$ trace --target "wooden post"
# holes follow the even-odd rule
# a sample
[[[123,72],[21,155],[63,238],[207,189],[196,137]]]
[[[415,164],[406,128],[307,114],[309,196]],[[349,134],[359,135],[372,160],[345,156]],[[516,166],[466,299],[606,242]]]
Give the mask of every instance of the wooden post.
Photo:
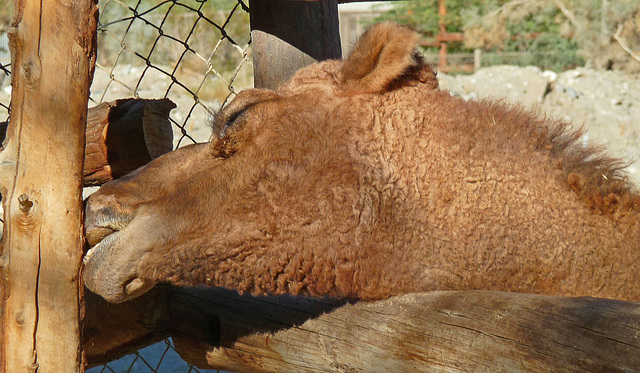
[[[0,154],[0,191],[3,197],[5,230],[0,255],[1,281],[0,372],[80,372],[84,371],[81,338],[83,290],[80,273],[83,252],[82,203],[81,191],[87,103],[95,59],[97,4],[94,0],[16,0],[12,24],[9,30],[9,40],[12,53],[12,114],[3,150]]]
[[[303,1],[279,0],[250,0],[251,16],[251,35],[254,54],[254,84],[256,88],[264,88],[275,89],[285,82],[299,69],[320,60],[335,58],[341,58],[341,47],[339,33],[337,0]]]
[[[474,51],[474,71],[478,71],[482,66],[482,50],[478,48],[477,47]]]
[[[134,99],[130,98],[103,103],[88,110],[84,170],[84,186],[96,186],[124,175],[142,166],[161,155],[173,149],[173,135],[168,113],[177,106],[169,99],[152,100],[146,99]]]

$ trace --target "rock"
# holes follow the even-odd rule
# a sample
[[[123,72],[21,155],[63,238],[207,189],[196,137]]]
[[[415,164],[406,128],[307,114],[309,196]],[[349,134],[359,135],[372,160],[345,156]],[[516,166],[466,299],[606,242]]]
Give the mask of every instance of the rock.
[[[487,97],[504,98],[511,102],[523,104],[528,106],[537,104],[541,102],[549,87],[549,77],[544,75],[539,69],[535,67],[494,66],[482,69],[471,76],[457,76],[451,79],[444,74],[439,74],[441,87],[449,90],[453,93],[467,99],[474,97],[487,98]]]
[[[545,78],[546,77],[548,82],[551,83],[555,82],[558,76],[558,74],[552,71],[548,70],[547,70],[542,73],[542,74]]]
[[[575,99],[578,99],[580,96],[580,94],[574,89],[570,87],[563,87],[563,92],[567,93],[570,96]]]

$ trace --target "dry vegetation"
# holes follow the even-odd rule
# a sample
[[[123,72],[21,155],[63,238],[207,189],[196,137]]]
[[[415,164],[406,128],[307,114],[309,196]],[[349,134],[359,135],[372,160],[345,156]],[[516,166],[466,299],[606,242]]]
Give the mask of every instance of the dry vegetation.
[[[525,33],[529,32],[535,37],[535,26],[549,22],[549,29],[563,38],[573,40],[577,45],[579,54],[596,69],[616,69],[634,72],[640,71],[640,58],[635,51],[640,51],[640,3],[634,0],[608,1],[604,0],[512,0],[485,14],[476,14],[475,17],[468,16],[464,29],[467,46],[471,48],[502,49],[513,40],[515,32]]]

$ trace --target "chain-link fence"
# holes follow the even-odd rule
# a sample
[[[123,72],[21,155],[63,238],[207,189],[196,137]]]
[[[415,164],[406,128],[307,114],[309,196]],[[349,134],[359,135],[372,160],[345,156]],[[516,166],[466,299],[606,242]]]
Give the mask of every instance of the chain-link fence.
[[[206,122],[209,117],[238,91],[252,85],[252,69],[249,59],[250,30],[247,4],[241,0],[168,0],[160,2],[149,0],[101,0],[100,5],[100,20],[98,28],[98,57],[94,79],[91,89],[91,101],[97,104],[102,102],[124,97],[169,98],[178,105],[172,113],[171,120],[175,125],[175,147],[190,143],[208,140],[209,132]]]
[[[10,103],[11,87],[10,83],[11,77],[11,69],[10,60],[7,53],[6,57],[0,55],[0,123],[5,123],[8,119],[10,111]]]
[[[98,33],[98,55],[93,83],[91,89],[91,102],[95,104],[125,97],[157,98],[170,98],[178,107],[172,111],[170,119],[174,126],[174,147],[208,140],[211,133],[207,124],[210,117],[239,91],[253,85],[252,67],[250,61],[250,41],[249,8],[243,0],[169,0],[160,2],[151,0],[101,0]],[[87,372],[204,372],[209,370],[199,370],[183,361],[176,352],[170,338],[105,365],[92,368]]]
[[[169,338],[161,342],[152,345],[138,351],[133,354],[122,357],[107,364],[91,368],[86,370],[87,373],[149,373],[153,372],[158,373],[194,373],[217,372],[213,370],[199,369],[182,360],[176,351],[171,338]]]

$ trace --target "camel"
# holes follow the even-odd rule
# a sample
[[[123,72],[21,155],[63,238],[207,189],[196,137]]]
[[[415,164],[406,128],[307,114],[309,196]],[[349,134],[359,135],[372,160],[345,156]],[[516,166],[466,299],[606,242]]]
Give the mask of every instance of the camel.
[[[567,296],[585,296],[640,301],[639,195],[625,175],[623,163],[580,141],[581,132],[568,123],[547,118],[517,106],[490,100],[466,101],[438,88],[436,75],[415,50],[420,36],[409,29],[392,23],[374,25],[360,38],[348,59],[321,62],[302,69],[277,90],[250,89],[238,94],[214,119],[212,141],[177,149],[120,179],[106,184],[86,201],[86,239],[92,247],[85,256],[84,279],[88,288],[111,302],[121,302],[139,296],[161,281],[180,286],[206,285],[255,294],[297,294],[375,300],[412,292],[479,289]]]

